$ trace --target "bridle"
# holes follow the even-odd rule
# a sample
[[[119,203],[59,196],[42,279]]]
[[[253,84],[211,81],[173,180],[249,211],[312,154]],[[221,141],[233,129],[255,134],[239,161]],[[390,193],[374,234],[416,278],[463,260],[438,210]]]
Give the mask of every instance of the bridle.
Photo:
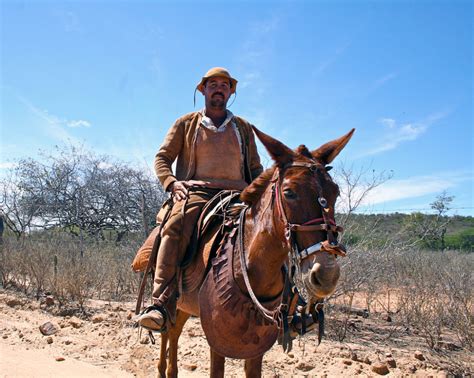
[[[337,225],[334,218],[329,216],[329,207],[327,201],[323,196],[321,183],[316,173],[320,169],[324,169],[323,165],[313,160],[310,162],[293,162],[286,165],[278,170],[276,170],[272,179],[273,184],[272,189],[273,197],[276,203],[276,207],[279,217],[283,223],[285,228],[285,238],[290,247],[290,254],[296,258],[299,263],[303,260],[318,252],[325,252],[337,256],[346,256],[345,247],[338,243],[335,233],[339,233],[343,232],[343,228]],[[308,169],[314,178],[318,194],[318,202],[321,207],[322,213],[322,217],[312,219],[301,224],[293,223],[289,221],[283,206],[281,190],[282,178],[281,171],[294,167]],[[325,231],[327,234],[327,239],[300,250],[297,244],[296,239],[294,234],[298,232],[313,232],[315,231]]]
[[[272,206],[276,201],[276,211],[285,228],[285,239],[289,247],[290,267],[284,267],[285,282],[283,292],[282,303],[272,310],[265,308],[260,302],[253,291],[248,275],[247,266],[244,250],[244,228],[247,205],[241,211],[239,219],[239,247],[240,261],[244,282],[250,297],[257,311],[261,314],[263,318],[283,329],[282,345],[285,351],[291,350],[291,338],[289,334],[289,328],[288,317],[294,314],[297,305],[301,303],[301,314],[304,318],[307,311],[311,314],[314,320],[318,322],[319,329],[318,342],[320,342],[324,332],[324,299],[313,301],[308,306],[306,302],[301,296],[293,282],[293,277],[296,266],[300,265],[303,260],[319,252],[324,252],[336,256],[346,256],[345,247],[338,243],[336,233],[342,232],[343,228],[337,225],[333,217],[329,217],[329,207],[327,201],[323,196],[322,186],[316,173],[319,169],[324,169],[323,165],[311,159],[311,162],[293,162],[275,170],[272,180]],[[312,219],[301,224],[289,222],[283,206],[281,190],[282,178],[282,171],[292,167],[309,169],[315,181],[318,194],[318,201],[322,211],[322,217]],[[313,232],[316,231],[326,231],[327,239],[300,250],[294,234],[298,232]],[[303,333],[307,326],[303,323]]]

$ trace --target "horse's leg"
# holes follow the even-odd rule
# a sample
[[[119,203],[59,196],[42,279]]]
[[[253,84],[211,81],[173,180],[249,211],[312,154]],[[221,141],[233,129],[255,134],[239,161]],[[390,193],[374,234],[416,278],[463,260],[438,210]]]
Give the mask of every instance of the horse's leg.
[[[224,373],[225,357],[222,356],[216,352],[211,348],[210,347],[211,366],[210,377],[213,378],[222,378],[224,377]]]
[[[164,378],[166,376],[167,360],[167,353],[168,337],[168,333],[167,332],[161,334],[160,356],[158,364],[158,377]]]
[[[257,378],[261,377],[263,354],[262,356],[251,359],[246,359],[245,362],[245,373],[247,378],[252,378],[256,377]]]
[[[184,326],[186,322],[189,318],[191,314],[178,310],[177,311],[176,318],[176,322],[174,326],[170,328],[168,332],[169,344],[169,363],[167,371],[167,377],[169,378],[178,377],[178,368],[177,364],[178,360],[178,341]]]

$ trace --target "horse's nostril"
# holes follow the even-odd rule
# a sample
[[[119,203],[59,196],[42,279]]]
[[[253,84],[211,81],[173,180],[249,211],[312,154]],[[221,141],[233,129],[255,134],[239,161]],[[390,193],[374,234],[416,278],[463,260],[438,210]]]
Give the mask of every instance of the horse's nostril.
[[[315,286],[321,286],[321,284],[318,279],[317,280],[316,274],[312,273],[311,276],[311,283]]]

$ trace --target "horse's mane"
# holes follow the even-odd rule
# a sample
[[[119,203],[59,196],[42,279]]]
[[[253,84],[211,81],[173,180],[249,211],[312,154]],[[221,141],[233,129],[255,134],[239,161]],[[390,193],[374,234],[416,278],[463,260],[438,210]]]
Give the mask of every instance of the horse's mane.
[[[243,202],[251,205],[257,201],[261,196],[266,189],[271,179],[276,168],[276,165],[274,165],[263,172],[241,193],[240,198]],[[314,158],[310,152],[305,145],[301,145],[293,151],[295,152],[294,158],[301,156],[312,159]]]
[[[264,171],[240,194],[240,199],[244,202],[251,205],[257,201],[261,196],[266,189],[272,177],[276,167],[272,166]]]

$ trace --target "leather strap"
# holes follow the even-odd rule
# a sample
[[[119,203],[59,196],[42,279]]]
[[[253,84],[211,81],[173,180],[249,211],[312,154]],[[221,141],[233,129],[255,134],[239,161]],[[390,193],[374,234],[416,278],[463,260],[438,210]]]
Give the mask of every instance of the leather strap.
[[[281,316],[282,305],[281,304],[273,310],[269,310],[262,305],[256,296],[251,286],[248,274],[244,248],[244,229],[245,215],[248,208],[244,208],[240,214],[239,225],[239,247],[240,261],[242,273],[243,278],[249,295],[258,312],[268,321],[275,324],[280,328],[281,328],[282,319]],[[285,274],[285,286],[288,279],[288,274]]]

